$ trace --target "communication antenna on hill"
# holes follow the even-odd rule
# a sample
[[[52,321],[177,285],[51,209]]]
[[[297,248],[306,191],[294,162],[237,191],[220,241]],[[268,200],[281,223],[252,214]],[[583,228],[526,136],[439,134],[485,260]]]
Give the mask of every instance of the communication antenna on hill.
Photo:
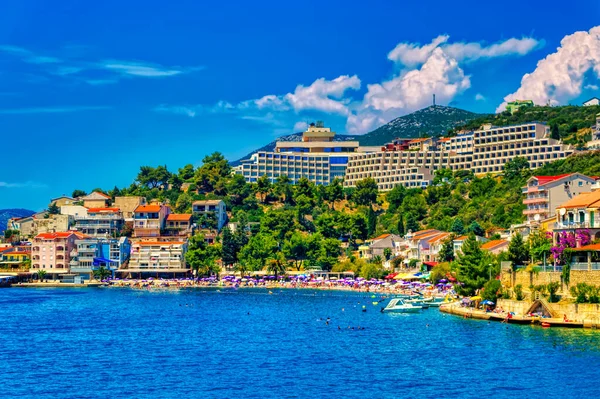
[[[435,94],[433,94],[433,104],[434,108],[436,104],[435,101]]]

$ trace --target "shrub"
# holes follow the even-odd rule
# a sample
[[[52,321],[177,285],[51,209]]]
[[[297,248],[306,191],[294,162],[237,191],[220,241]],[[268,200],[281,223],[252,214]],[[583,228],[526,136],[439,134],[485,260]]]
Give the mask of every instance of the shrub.
[[[575,297],[575,302],[578,303],[584,303],[588,302],[588,295],[589,289],[590,287],[585,283],[578,283],[577,285],[570,288],[570,292],[573,297]]]
[[[484,286],[481,295],[483,299],[489,300],[496,303],[501,290],[501,284],[499,280],[489,280]]]
[[[556,294],[560,286],[560,283],[556,282],[550,282],[552,283],[548,283],[546,287],[549,294],[548,300],[552,303],[552,302],[556,302],[558,301],[558,297]]]
[[[514,288],[514,292],[515,294],[516,300],[520,301],[524,299],[523,288],[521,284],[517,284]]]

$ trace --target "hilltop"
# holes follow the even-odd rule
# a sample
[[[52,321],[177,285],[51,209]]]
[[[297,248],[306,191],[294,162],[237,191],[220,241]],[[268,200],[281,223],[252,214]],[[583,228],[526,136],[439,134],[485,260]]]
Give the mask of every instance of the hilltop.
[[[349,135],[337,134],[334,141],[350,141],[357,140],[363,146],[376,146],[383,145],[398,137],[407,138],[414,138],[424,136],[443,135],[457,126],[465,124],[475,119],[486,117],[487,115],[478,114],[452,107],[436,105],[425,108],[404,116],[399,117],[376,129],[363,135]],[[239,159],[231,163],[232,166],[238,166],[241,160],[249,159],[252,154],[261,151],[273,151],[277,141],[286,141],[297,142],[301,141],[302,132],[281,137]]]
[[[33,215],[35,212],[30,210],[17,208],[18,209],[0,209],[0,232],[6,231],[7,223],[8,219],[16,217],[25,217]]]
[[[433,105],[407,115],[402,116],[395,119],[367,134],[358,137],[361,145],[370,146],[382,145],[389,142],[398,137],[405,138],[413,138],[425,136],[447,135],[447,131],[476,119],[487,117],[487,115],[478,114],[468,111],[452,107],[436,105]]]

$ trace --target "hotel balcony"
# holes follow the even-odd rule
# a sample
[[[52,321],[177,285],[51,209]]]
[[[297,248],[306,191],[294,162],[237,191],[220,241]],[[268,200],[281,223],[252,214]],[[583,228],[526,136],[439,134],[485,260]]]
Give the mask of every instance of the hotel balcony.
[[[545,196],[540,196],[542,197],[530,197],[524,200],[523,203],[523,204],[527,205],[528,204],[540,203],[544,203],[549,201],[549,198]]]
[[[590,224],[589,222],[573,221],[563,221],[565,222],[560,222],[554,223],[554,229],[575,229],[596,228],[600,228],[600,225],[597,220],[595,223]]]
[[[522,189],[522,193],[540,192],[544,192],[546,191],[545,187],[541,186],[532,186],[530,187],[523,187]]]

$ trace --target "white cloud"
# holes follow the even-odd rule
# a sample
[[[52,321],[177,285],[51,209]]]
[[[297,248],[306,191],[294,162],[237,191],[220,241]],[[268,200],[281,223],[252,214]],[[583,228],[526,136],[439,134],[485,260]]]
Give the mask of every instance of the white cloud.
[[[348,101],[342,98],[347,90],[360,90],[361,82],[357,75],[352,76],[344,75],[331,80],[327,80],[323,78],[318,79],[308,86],[298,85],[293,93],[286,94],[283,99],[288,102],[295,111],[308,110],[314,110],[345,115],[349,112],[347,107]]]
[[[41,107],[19,108],[0,109],[0,114],[26,114],[49,113],[67,113],[85,111],[105,110],[112,108],[107,106],[64,106],[60,107]]]
[[[407,67],[415,67],[426,62],[436,48],[440,48],[449,56],[460,62],[465,62],[474,61],[479,59],[492,58],[513,55],[522,56],[543,45],[543,41],[538,41],[537,39],[525,37],[521,39],[511,38],[507,40],[486,46],[478,42],[464,42],[448,43],[449,35],[441,35],[433,39],[431,43],[422,46],[417,43],[399,43],[388,55],[389,60],[402,64]]]
[[[20,182],[10,182],[0,181],[0,188],[46,188],[47,186],[46,184],[32,181]]]
[[[486,101],[486,97],[481,94],[482,93],[477,93],[475,96],[475,100],[478,101]]]
[[[588,84],[584,86],[584,89],[591,90],[598,90],[599,88],[599,86],[594,84]]]
[[[76,77],[82,81],[94,85],[108,84],[117,82],[119,78],[132,77],[153,78],[170,77],[202,70],[203,66],[192,67],[164,66],[159,64],[139,61],[109,60],[99,61],[82,61],[79,55],[62,58],[37,54],[30,50],[21,47],[9,45],[0,45],[0,52],[16,57],[23,62],[34,64],[38,64],[39,68],[53,75],[68,77],[72,75],[83,75]],[[110,76],[94,77],[85,77],[86,72],[102,73]]]
[[[296,132],[302,132],[306,131],[308,127],[308,123],[303,121],[299,121],[294,124],[293,131]]]
[[[388,55],[388,59],[392,61],[400,63],[408,67],[413,67],[423,63],[429,58],[434,50],[449,39],[449,35],[441,35],[433,39],[431,43],[422,46],[418,43],[405,43],[407,42],[399,43]]]
[[[381,83],[368,85],[368,90],[362,102],[349,117],[346,126],[349,133],[358,134],[366,132],[398,116],[424,107],[431,104],[433,93],[439,103],[448,103],[457,95],[463,92],[470,87],[470,79],[459,66],[457,61],[446,55],[442,49],[436,48],[420,69],[405,71],[389,80]]]
[[[234,113],[241,119],[259,121],[270,124],[280,123],[273,112],[297,112],[309,110],[345,115],[349,114],[349,99],[344,98],[346,91],[360,89],[360,81],[357,76],[344,75],[332,80],[321,78],[316,80],[309,86],[298,85],[293,93],[289,93],[282,95],[266,95],[260,98],[242,101],[236,104],[232,104],[226,101],[220,101],[213,106],[195,105],[174,105],[162,104],[154,109],[159,112],[168,112],[195,117],[200,111],[213,113],[224,112]]]
[[[142,77],[166,77],[178,75],[184,73],[184,69],[173,67],[165,67],[160,65],[136,62],[122,61],[105,61],[100,63],[100,67],[106,69],[116,72],[120,74]]]
[[[532,100],[537,104],[543,104],[558,105],[579,96],[581,93],[585,75],[592,71],[600,78],[600,26],[596,26],[588,32],[580,31],[564,37],[561,41],[560,47],[553,53],[538,62],[535,70],[531,73],[524,75],[521,81],[521,85],[517,91],[506,96],[503,103],[498,107],[497,112],[504,110],[507,102],[519,99],[527,99]]]

